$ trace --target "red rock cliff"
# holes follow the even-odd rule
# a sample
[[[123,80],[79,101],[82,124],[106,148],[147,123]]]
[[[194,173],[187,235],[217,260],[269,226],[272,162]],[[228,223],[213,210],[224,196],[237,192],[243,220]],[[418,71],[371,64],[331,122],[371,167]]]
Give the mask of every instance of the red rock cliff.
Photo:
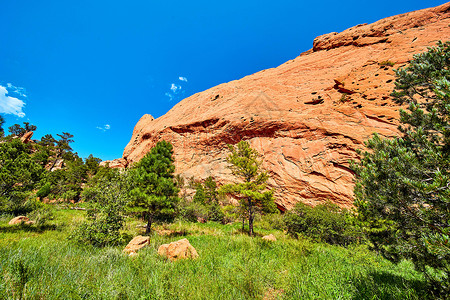
[[[263,156],[263,166],[271,173],[270,185],[276,190],[276,202],[280,208],[290,208],[300,200],[313,205],[328,199],[342,206],[351,206],[353,193],[353,174],[349,167],[349,160],[357,159],[356,149],[363,147],[363,143],[375,131],[386,137],[397,135],[398,108],[389,96],[394,86],[394,73],[392,69],[402,67],[412,58],[413,54],[425,51],[426,47],[435,45],[438,40],[450,39],[450,2],[438,7],[409,13],[384,19],[369,25],[358,25],[340,33],[331,33],[315,38],[312,49],[276,68],[265,70],[238,80],[220,85],[183,100],[162,117],[155,119],[149,115],[144,115],[135,127],[131,140],[124,150],[122,162],[128,165],[139,160],[160,140],[169,140],[174,146],[176,173],[201,179],[211,175],[222,183],[231,179],[225,158],[228,154],[226,144],[234,144],[241,140],[248,140]],[[380,64],[387,61],[395,63],[393,67]]]

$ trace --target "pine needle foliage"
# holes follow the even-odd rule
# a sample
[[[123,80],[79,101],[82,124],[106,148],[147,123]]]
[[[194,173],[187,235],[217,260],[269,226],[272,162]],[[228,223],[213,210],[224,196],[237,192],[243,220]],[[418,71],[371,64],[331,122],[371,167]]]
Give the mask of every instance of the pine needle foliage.
[[[133,169],[131,175],[133,179],[135,187],[130,192],[131,195],[130,210],[145,215],[147,222],[146,233],[150,233],[152,222],[159,220],[169,220],[174,217],[176,205],[179,201],[178,194],[179,190],[175,182],[173,173],[175,169],[173,155],[173,147],[167,140],[156,143],[155,147],[140,160]]]
[[[435,47],[429,48],[427,52],[416,55],[407,67],[396,71],[397,78],[393,95],[398,103],[407,104],[409,109],[400,111],[400,127],[401,137],[390,139],[384,139],[375,134],[366,144],[370,151],[363,153],[361,163],[355,166],[358,176],[355,189],[355,204],[358,210],[358,216],[375,248],[387,258],[396,262],[405,258],[413,261],[417,269],[423,272],[429,280],[437,295],[450,294],[450,126],[449,122],[450,108],[450,42],[440,43]]]
[[[87,208],[86,221],[76,228],[70,238],[82,244],[93,245],[99,247],[118,245],[124,242],[124,237],[120,232],[125,222],[125,209],[129,199],[129,195],[130,179],[126,171],[120,171],[116,169],[105,169],[105,172],[102,173],[85,188],[82,194],[83,199],[87,204]]]
[[[253,226],[255,213],[260,212],[265,209],[271,211],[276,210],[273,198],[273,191],[267,189],[267,181],[269,177],[268,173],[261,168],[261,162],[259,158],[259,153],[254,149],[252,149],[247,141],[241,141],[236,145],[227,145],[231,153],[227,159],[230,164],[230,168],[233,174],[236,178],[237,182],[233,184],[228,184],[221,187],[221,192],[230,195],[239,200],[244,225],[244,219],[247,218],[249,222],[249,235],[253,237],[254,233]]]
[[[38,184],[42,177],[44,170],[32,157],[31,148],[28,144],[23,144],[18,138],[8,142],[7,141],[0,143],[0,214],[4,213],[21,214],[26,213],[32,210],[29,199],[30,193]]]

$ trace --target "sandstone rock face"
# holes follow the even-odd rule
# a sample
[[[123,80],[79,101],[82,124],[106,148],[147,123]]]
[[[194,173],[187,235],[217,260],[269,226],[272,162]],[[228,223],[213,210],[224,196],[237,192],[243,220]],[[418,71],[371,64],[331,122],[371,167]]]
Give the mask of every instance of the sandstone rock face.
[[[158,254],[166,257],[172,261],[189,258],[194,259],[198,258],[198,254],[195,248],[191,245],[187,239],[183,239],[169,244],[162,244],[158,249]]]
[[[226,157],[229,153],[226,144],[234,144],[241,140],[246,140],[262,155],[263,167],[269,171],[271,178],[269,184],[275,191],[276,203],[281,210],[292,208],[299,201],[314,205],[330,199],[341,206],[351,206],[353,201],[354,174],[349,167],[349,160],[359,159],[356,150],[364,147],[363,142],[376,132],[385,137],[397,136],[398,107],[390,98],[395,79],[393,70],[404,66],[412,59],[413,54],[424,52],[428,46],[434,46],[438,40],[447,40],[450,36],[450,2],[438,7],[409,13],[388,18],[369,25],[359,25],[340,33],[331,33],[316,38],[312,49],[276,68],[265,70],[238,80],[223,84],[192,96],[175,105],[168,113],[157,119],[145,114],[135,127],[132,137],[123,154],[123,166],[128,166],[142,158],[158,141],[167,140],[174,145],[176,172],[182,176],[203,179],[211,175],[220,183],[226,183],[233,179],[227,167]]]
[[[121,158],[118,159],[102,161],[99,165],[104,167],[108,166],[111,168],[124,168],[127,166],[127,162],[125,159]]]
[[[30,132],[26,132],[21,138],[21,142],[24,143],[28,143],[30,142],[34,132],[32,131],[28,131]]]
[[[10,225],[14,225],[24,223],[33,222],[31,221],[30,221],[28,217],[24,216],[20,216],[16,217],[10,220],[8,224]]]
[[[270,235],[263,236],[262,239],[265,240],[269,241],[273,241],[273,242],[277,240],[275,236],[272,234],[268,234]]]
[[[136,254],[136,252],[145,247],[149,244],[149,237],[147,236],[137,236],[133,238],[124,249],[123,252],[127,253],[131,256],[137,255]]]
[[[51,161],[47,164],[46,169],[52,172],[63,168],[64,166],[64,160],[62,159],[56,159]]]

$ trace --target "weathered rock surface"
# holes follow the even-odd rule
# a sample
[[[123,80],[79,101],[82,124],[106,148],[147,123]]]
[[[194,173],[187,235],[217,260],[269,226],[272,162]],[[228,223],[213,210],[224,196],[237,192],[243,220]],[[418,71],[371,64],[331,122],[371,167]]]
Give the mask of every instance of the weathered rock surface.
[[[183,239],[169,244],[162,244],[158,249],[158,255],[164,256],[173,261],[180,259],[184,259],[188,258],[195,259],[199,256],[195,248],[191,245],[187,239]]]
[[[118,159],[102,161],[99,165],[104,167],[108,166],[111,168],[124,168],[127,166],[127,162],[125,159],[121,158]]]
[[[133,238],[124,249],[123,252],[127,253],[131,256],[133,256],[137,253],[136,252],[145,247],[149,244],[149,237],[147,236],[137,236]]]
[[[264,240],[271,241],[273,242],[277,240],[275,236],[272,234],[268,234],[270,235],[263,236],[262,239]]]
[[[62,169],[64,166],[64,159],[51,159],[49,163],[47,164],[45,168],[50,171],[52,172],[58,170]]]
[[[28,217],[24,216],[20,216],[16,217],[10,220],[8,224],[11,225],[22,224],[20,223],[32,224],[29,222],[33,222],[31,221],[30,221]]]
[[[203,179],[211,175],[222,184],[232,179],[226,163],[227,145],[246,140],[262,154],[263,166],[271,173],[270,186],[275,188],[276,203],[280,209],[288,209],[300,201],[314,205],[326,200],[330,200],[342,206],[352,206],[354,173],[349,168],[349,160],[358,159],[356,150],[364,147],[363,142],[369,138],[374,131],[388,138],[397,134],[398,106],[393,103],[390,96],[395,80],[393,68],[405,66],[414,54],[425,51],[426,47],[435,45],[438,40],[444,40],[450,38],[450,2],[441,6],[387,18],[370,25],[359,25],[339,33],[326,34],[315,39],[312,49],[276,68],[265,70],[238,80],[217,86],[183,100],[162,117],[155,119],[149,115],[144,115],[135,127],[132,137],[123,154],[123,166],[127,166],[139,160],[160,140],[169,140],[174,146],[176,172],[182,176]],[[387,61],[394,63],[393,67],[381,63]]]
[[[30,132],[26,132],[21,138],[21,142],[24,143],[28,143],[30,142],[34,132],[32,131],[28,131]]]

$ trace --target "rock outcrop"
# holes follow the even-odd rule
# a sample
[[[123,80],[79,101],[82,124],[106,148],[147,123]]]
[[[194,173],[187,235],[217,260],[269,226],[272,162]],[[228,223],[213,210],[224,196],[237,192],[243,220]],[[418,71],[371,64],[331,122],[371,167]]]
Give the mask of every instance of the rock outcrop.
[[[47,164],[45,168],[50,171],[52,172],[58,170],[62,169],[64,166],[64,159],[60,159],[56,158],[57,159],[51,159],[49,163]]]
[[[272,234],[268,234],[270,235],[263,236],[262,239],[268,241],[274,242],[277,241],[276,237]]]
[[[24,216],[19,216],[10,220],[8,224],[11,225],[16,225],[24,223],[27,224],[34,224],[34,221],[30,221],[28,217]]]
[[[149,115],[144,115],[134,129],[132,138],[124,151],[121,164],[125,167],[139,160],[160,140],[170,141],[174,146],[176,172],[182,176],[200,179],[212,176],[221,183],[229,182],[232,178],[226,162],[228,151],[226,144],[234,144],[241,140],[248,140],[253,147],[262,154],[263,165],[270,173],[270,186],[275,188],[276,203],[281,210],[288,209],[300,201],[313,205],[329,199],[341,206],[352,206],[354,174],[349,167],[349,160],[359,159],[356,150],[364,147],[363,142],[376,132],[385,137],[397,136],[398,107],[391,99],[390,94],[394,87],[395,75],[393,70],[405,66],[414,54],[422,52],[439,41],[450,38],[450,2],[441,6],[387,18],[369,25],[359,25],[339,33],[326,34],[315,39],[312,49],[276,68],[265,70],[238,80],[223,84],[185,99],[176,105],[165,115],[155,119]]]
[[[124,249],[123,252],[128,254],[131,256],[135,255],[139,250],[145,247],[149,244],[149,237],[147,236],[137,236],[133,238]]]
[[[26,132],[21,138],[21,142],[24,143],[30,143],[32,137],[34,132],[32,131],[28,131],[30,132]]]
[[[185,259],[189,258],[194,259],[198,258],[198,254],[195,248],[191,245],[187,239],[183,239],[169,244],[162,244],[158,249],[158,254],[167,258],[172,261],[175,261],[179,259]]]
[[[124,168],[127,166],[127,162],[125,159],[121,158],[118,159],[102,161],[99,165],[104,167],[108,166],[110,168]]]

